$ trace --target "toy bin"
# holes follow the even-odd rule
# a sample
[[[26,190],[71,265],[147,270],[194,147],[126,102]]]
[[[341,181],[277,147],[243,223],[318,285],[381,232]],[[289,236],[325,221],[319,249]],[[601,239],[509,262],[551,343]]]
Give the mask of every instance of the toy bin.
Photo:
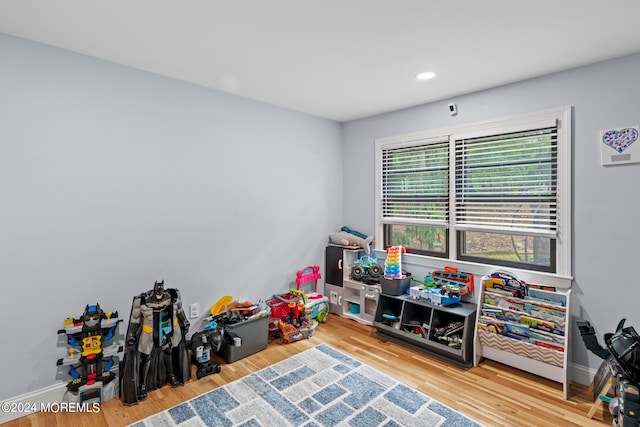
[[[267,348],[269,329],[269,316],[263,316],[231,324],[225,325],[225,336],[221,352],[226,363],[231,363]]]
[[[393,278],[393,279],[382,277],[380,279],[381,290],[383,294],[397,296],[405,294],[411,282],[411,273],[406,273],[406,277],[399,279]]]

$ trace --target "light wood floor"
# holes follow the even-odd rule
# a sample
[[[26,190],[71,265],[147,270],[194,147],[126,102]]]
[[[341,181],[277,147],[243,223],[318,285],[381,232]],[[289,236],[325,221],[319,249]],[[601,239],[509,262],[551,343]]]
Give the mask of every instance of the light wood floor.
[[[319,325],[312,339],[286,344],[271,340],[267,349],[231,364],[222,364],[222,372],[197,380],[193,380],[183,386],[174,389],[169,386],[150,392],[148,399],[134,406],[124,407],[117,398],[104,402],[99,413],[36,413],[5,424],[4,427],[69,425],[80,426],[125,426],[277,362],[323,342],[383,372],[487,426],[524,426],[528,427],[573,426],[611,426],[611,417],[605,408],[598,408],[593,419],[585,417],[591,406],[591,394],[585,387],[571,388],[568,400],[562,400],[562,388],[560,384],[484,359],[477,368],[464,369],[407,347],[382,339],[376,335],[374,328],[332,314],[327,323]]]

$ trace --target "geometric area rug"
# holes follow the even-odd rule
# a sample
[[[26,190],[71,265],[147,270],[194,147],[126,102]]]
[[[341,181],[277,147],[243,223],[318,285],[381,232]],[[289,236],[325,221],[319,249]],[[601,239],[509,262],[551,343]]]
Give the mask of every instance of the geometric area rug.
[[[285,426],[318,427],[348,426],[355,427],[403,427],[407,426],[424,427],[428,426],[445,427],[476,427],[480,425],[454,410],[337,350],[324,343],[282,361],[133,424],[134,427],[179,426],[183,427],[204,426],[281,427]]]

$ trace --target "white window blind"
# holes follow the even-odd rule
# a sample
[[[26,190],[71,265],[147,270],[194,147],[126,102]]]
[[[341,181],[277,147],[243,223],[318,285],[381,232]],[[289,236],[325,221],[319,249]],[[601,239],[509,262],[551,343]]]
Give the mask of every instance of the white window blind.
[[[449,214],[449,140],[443,138],[433,141],[426,141],[412,142],[411,145],[398,146],[391,148],[382,148],[382,189],[381,193],[382,223],[407,224],[427,224],[442,227],[448,227]]]
[[[455,178],[456,228],[462,230],[511,233],[538,236],[555,237],[557,230],[557,165],[558,159],[557,126],[526,131],[455,140]]]

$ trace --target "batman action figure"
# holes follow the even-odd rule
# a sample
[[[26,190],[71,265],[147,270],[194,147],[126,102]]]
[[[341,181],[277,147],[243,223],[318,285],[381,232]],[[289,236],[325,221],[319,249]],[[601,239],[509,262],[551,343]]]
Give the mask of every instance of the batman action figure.
[[[123,361],[121,398],[124,405],[133,405],[146,398],[148,391],[161,387],[169,382],[174,388],[190,380],[190,364],[186,337],[190,325],[183,310],[180,294],[177,289],[164,289],[164,281],[156,281],[153,289],[134,297],[126,339],[125,355]]]

